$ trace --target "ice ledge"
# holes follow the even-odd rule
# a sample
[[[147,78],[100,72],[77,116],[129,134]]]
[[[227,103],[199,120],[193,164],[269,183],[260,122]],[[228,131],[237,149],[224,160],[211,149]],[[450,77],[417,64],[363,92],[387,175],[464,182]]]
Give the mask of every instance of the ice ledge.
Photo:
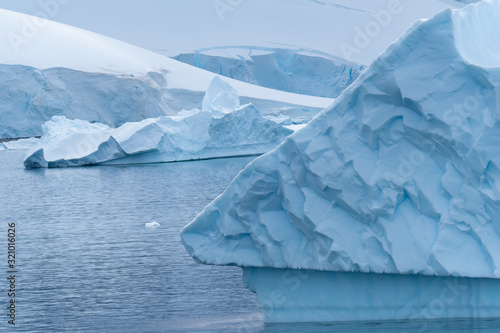
[[[257,293],[259,304],[263,311],[266,323],[303,322],[331,322],[340,321],[426,319],[455,318],[489,318],[500,317],[500,279],[449,277],[389,274],[376,274],[307,270],[243,267],[243,277],[245,285],[252,291]]]

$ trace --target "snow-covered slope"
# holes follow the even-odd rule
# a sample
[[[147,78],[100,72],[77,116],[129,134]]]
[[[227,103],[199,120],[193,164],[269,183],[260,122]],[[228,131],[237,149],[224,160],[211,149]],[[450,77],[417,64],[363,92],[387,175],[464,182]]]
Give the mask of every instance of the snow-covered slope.
[[[190,254],[199,261],[212,264],[233,264],[244,266],[307,269],[338,271],[500,278],[500,122],[498,118],[500,89],[500,0],[486,0],[458,11],[447,10],[428,21],[416,24],[405,36],[385,51],[335,103],[273,151],[255,160],[240,173],[227,190],[182,231],[182,239]]]
[[[137,121],[145,118],[176,114],[182,109],[201,107],[201,100],[214,74],[137,47],[93,33],[51,21],[42,21],[33,17],[4,10],[0,10],[0,74],[0,118],[0,137],[41,135],[41,124],[55,115],[65,115],[69,117],[101,122],[113,126],[118,126],[127,121]],[[243,103],[253,102],[264,114],[274,114],[287,111],[294,113],[305,111],[310,116],[330,104],[333,100],[292,94],[264,88],[234,80],[229,80],[241,97]]]
[[[126,123],[118,128],[112,129],[106,125],[79,120],[70,120],[61,116],[54,117],[43,125],[44,133],[39,144],[32,148],[26,153],[24,164],[26,168],[78,166],[100,164],[132,164],[183,161],[212,158],[244,156],[262,154],[274,148],[293,132],[271,120],[265,119],[255,107],[251,104],[240,107],[240,100],[234,88],[220,78],[215,77],[205,95],[202,110],[195,109],[181,112],[176,116],[168,116],[146,119],[140,122]]]

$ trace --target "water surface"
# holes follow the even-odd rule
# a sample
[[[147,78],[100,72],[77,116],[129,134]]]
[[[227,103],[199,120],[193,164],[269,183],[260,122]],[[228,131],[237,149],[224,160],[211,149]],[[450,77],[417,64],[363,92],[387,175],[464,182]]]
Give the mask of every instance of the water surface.
[[[188,223],[209,203],[224,190],[231,180],[252,158],[239,158],[165,164],[25,170],[22,166],[22,152],[0,151],[0,194],[2,199],[0,209],[0,234],[0,248],[6,249],[7,222],[17,223],[18,279],[16,331],[25,332],[328,332],[500,332],[499,320],[472,320],[284,325],[265,325],[254,294],[243,287],[241,269],[234,267],[223,267],[199,265],[190,258],[180,242],[179,233],[182,227]],[[7,323],[4,309],[1,316],[0,330],[15,332]],[[6,282],[2,282],[0,302],[7,305]],[[149,229],[145,224],[156,220],[161,226]],[[6,255],[1,270],[6,275]]]

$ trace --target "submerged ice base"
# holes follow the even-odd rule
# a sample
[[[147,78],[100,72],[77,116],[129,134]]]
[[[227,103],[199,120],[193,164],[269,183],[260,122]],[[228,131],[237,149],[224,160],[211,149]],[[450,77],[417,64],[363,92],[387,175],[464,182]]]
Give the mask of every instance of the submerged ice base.
[[[266,323],[297,322],[323,322],[346,321],[456,318],[491,318],[498,317],[500,313],[500,279],[388,274],[341,272],[306,270],[243,267],[243,277],[246,287],[257,294],[259,304],[263,311]]]

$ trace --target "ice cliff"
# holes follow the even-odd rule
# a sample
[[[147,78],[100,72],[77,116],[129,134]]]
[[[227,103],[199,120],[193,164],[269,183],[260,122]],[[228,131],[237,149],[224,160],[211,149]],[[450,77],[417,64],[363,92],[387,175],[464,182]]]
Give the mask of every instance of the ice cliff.
[[[148,118],[175,114],[177,106],[194,107],[198,104],[190,102],[187,92],[184,98],[174,101],[167,91],[165,73],[153,73],[140,77],[102,73],[90,73],[64,68],[55,68],[40,70],[32,67],[17,65],[0,65],[0,116],[2,120],[0,127],[0,137],[11,138],[42,135],[41,125],[53,116],[61,115],[74,119],[84,119],[88,121],[104,123],[113,127],[117,127],[128,121],[138,121]],[[197,96],[193,91],[190,98]]]
[[[32,148],[26,153],[24,164],[26,168],[77,166],[99,164],[129,164],[182,161],[211,158],[262,154],[274,148],[293,132],[293,131],[263,117],[254,105],[250,104],[240,106],[239,96],[233,87],[216,76],[210,85],[203,100],[203,110],[180,111],[176,116],[166,116],[155,118],[149,118],[139,122],[129,122],[115,129],[111,128],[106,125],[82,120],[70,120],[62,116],[56,116],[43,125],[44,134],[39,144]]]
[[[344,272],[385,273],[478,278],[500,278],[500,75],[500,0],[486,0],[459,10],[446,10],[431,19],[417,23],[401,38],[380,55],[360,77],[328,108],[315,117],[305,128],[293,134],[273,151],[258,158],[246,167],[220,196],[181,231],[181,238],[188,251],[199,263]]]
[[[364,66],[318,52],[288,49],[257,47],[250,48],[238,47],[216,47],[178,55],[172,58],[183,62],[221,75],[257,85],[279,90],[302,94],[324,97],[336,98],[356,79],[364,68]]]

